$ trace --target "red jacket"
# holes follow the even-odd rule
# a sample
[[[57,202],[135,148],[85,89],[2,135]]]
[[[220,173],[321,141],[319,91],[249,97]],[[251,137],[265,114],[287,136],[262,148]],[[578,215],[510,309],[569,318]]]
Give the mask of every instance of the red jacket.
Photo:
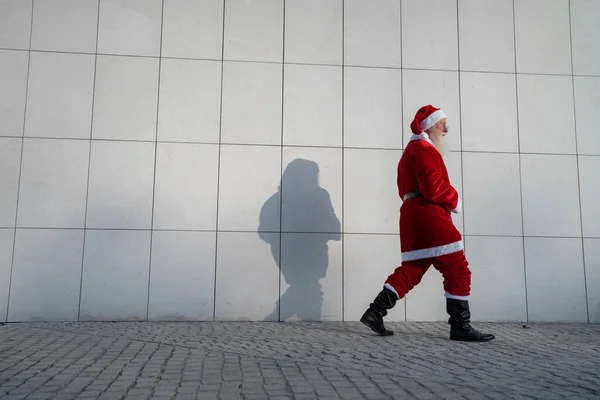
[[[443,158],[431,142],[427,134],[423,133],[419,135],[413,135],[410,142],[406,147],[398,164],[397,177],[397,182],[399,194],[404,201],[400,209],[400,233],[402,260],[407,261],[435,257],[463,250],[463,244],[461,235],[454,225],[451,216],[451,212],[460,212],[460,199],[458,193],[451,184]],[[411,196],[412,192],[419,192],[420,196],[405,199],[405,195]]]

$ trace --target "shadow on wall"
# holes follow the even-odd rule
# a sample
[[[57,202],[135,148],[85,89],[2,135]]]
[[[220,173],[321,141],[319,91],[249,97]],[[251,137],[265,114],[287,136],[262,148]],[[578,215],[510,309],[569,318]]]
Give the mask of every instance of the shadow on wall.
[[[286,321],[295,315],[300,320],[320,320],[322,315],[323,293],[320,280],[326,276],[329,260],[327,241],[332,240],[339,241],[341,237],[341,224],[334,211],[329,193],[319,185],[319,167],[314,161],[303,159],[295,159],[286,167],[277,193],[273,194],[262,207],[260,215],[259,235],[261,239],[270,245],[272,255],[278,266],[282,277],[289,286],[277,302],[273,311],[265,320],[271,321],[275,320]],[[266,233],[263,227],[275,226],[281,217],[282,236]]]

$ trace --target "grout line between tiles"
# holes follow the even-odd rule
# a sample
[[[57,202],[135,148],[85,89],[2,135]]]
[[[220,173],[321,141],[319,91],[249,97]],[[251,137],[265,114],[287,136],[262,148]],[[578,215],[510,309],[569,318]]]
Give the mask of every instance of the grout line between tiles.
[[[462,199],[458,199],[463,202],[461,215],[463,232],[466,232],[466,225],[465,212],[466,208],[464,192],[464,165],[463,138],[463,127],[464,127],[462,115],[462,93],[461,89],[460,52],[460,33],[459,0],[456,0],[456,7],[457,29],[456,33],[457,49],[458,81],[458,107],[460,126],[460,163],[461,187]]]
[[[165,228],[154,229],[138,228],[115,228],[105,227],[101,228],[95,227],[90,227],[86,228],[80,227],[6,227],[0,227],[3,230],[19,230],[23,231],[30,230],[49,230],[84,231],[121,231],[144,232],[185,232],[208,233],[216,233],[216,229],[187,229]],[[282,231],[281,233],[286,234],[335,235],[339,234],[348,235],[377,236],[398,236],[398,232],[362,232],[352,231],[348,232],[312,231]],[[498,234],[465,234],[461,236],[469,237],[506,238],[519,238],[550,239],[582,239],[580,236],[550,236],[530,235],[524,236],[520,235]],[[250,233],[255,234],[259,232],[264,233],[280,233],[279,230],[219,230],[218,233]],[[600,236],[585,236],[583,239],[600,240]]]
[[[1,47],[0,46],[0,51],[4,51],[25,52],[30,52],[30,50],[26,49],[17,48]]]
[[[341,231],[344,232],[345,212],[344,192],[345,188],[345,176],[344,172],[345,168],[345,123],[345,68],[345,21],[346,17],[345,10],[345,0],[342,0],[342,22],[341,26],[342,34],[342,45],[341,43],[342,53],[341,86],[341,171]],[[345,242],[344,235],[340,235],[341,247],[341,314],[341,320],[345,321],[345,258]],[[326,268],[330,268],[329,264]]]
[[[546,153],[524,152],[519,152],[521,151],[514,152],[492,151],[465,150],[462,150],[463,153],[486,154],[501,154],[520,155],[524,155],[547,156],[578,156],[574,153]],[[518,109],[517,112],[518,114]]]
[[[279,234],[278,269],[278,299],[277,303],[278,311],[278,321],[281,321],[281,299],[282,295],[281,291],[282,271],[282,254],[283,236],[282,232],[283,206],[283,181],[284,145],[284,110],[285,88],[285,64],[282,62],[281,89],[281,124],[280,141],[281,145],[280,152],[280,187],[279,210]],[[283,0],[282,27],[282,60],[285,60],[285,31],[286,9],[286,1]]]
[[[576,156],[577,179],[578,190],[579,210],[581,241],[582,257],[583,267],[584,287],[588,324],[590,321],[590,317],[587,274],[586,267],[585,247],[583,235],[583,214],[581,192],[581,179],[579,159],[579,153],[577,129],[577,120],[575,86],[573,51],[572,28],[572,14],[571,12],[572,4],[571,0],[568,1],[569,10],[569,22],[570,44],[571,72],[571,76],[573,103],[574,130],[575,132],[575,146],[577,157]]]
[[[403,151],[405,147],[404,138],[405,121],[404,110],[404,82],[403,61],[403,46],[402,42],[403,38],[403,34],[402,9],[402,0],[400,0],[399,5],[400,41],[399,43],[400,51],[400,108],[401,124],[400,128],[401,142],[400,141],[401,146],[400,150]]]
[[[221,52],[221,71],[220,98],[219,121],[219,131],[217,165],[217,179],[216,202],[215,236],[214,270],[213,291],[213,320],[216,320],[217,287],[217,276],[218,254],[219,233],[225,231],[219,231],[219,209],[220,187],[221,170],[222,136],[222,122],[223,100],[224,63],[225,31],[225,22],[226,2],[223,1],[222,21]]]
[[[161,5],[161,30],[160,34],[158,67],[157,88],[157,97],[155,121],[154,159],[153,174],[152,200],[151,211],[151,226],[149,250],[147,295],[146,321],[149,319],[149,311],[150,297],[151,279],[152,263],[153,245],[154,233],[153,235],[155,210],[157,161],[158,143],[159,116],[161,83],[162,61],[163,28],[164,26],[164,4],[165,0],[162,0]]]
[[[401,58],[401,67],[380,66],[353,64],[328,64],[324,63],[290,62],[262,61],[254,60],[230,59],[197,58],[191,57],[156,56],[125,54],[101,53],[94,53],[52,50],[38,50],[40,49],[31,50],[12,48],[4,48],[0,47],[0,51],[30,51],[34,53],[51,53],[81,55],[94,55],[108,57],[125,57],[136,58],[178,60],[217,62],[222,61],[236,63],[283,64],[288,65],[311,66],[334,67],[360,68],[369,69],[381,69],[396,70],[419,71],[442,72],[459,72],[470,73],[493,74],[513,75],[515,72],[505,71],[467,70],[444,69],[436,68],[406,68],[402,67],[402,55]],[[570,76],[598,78],[600,75],[588,74],[567,74],[536,72],[518,72],[517,75],[552,76]]]
[[[85,228],[87,226],[87,222],[89,199],[89,194],[91,170],[91,163],[92,143],[94,121],[95,99],[96,92],[97,62],[98,58],[96,53],[94,57],[94,71],[92,91],[92,98],[90,122],[90,130],[88,154],[88,166],[86,186],[86,192],[85,209],[83,229],[83,237],[81,261],[80,280],[78,306],[77,321],[80,321],[81,313],[81,305],[83,286],[83,278],[87,232]],[[96,43],[96,52],[98,47],[100,8],[100,0],[98,0],[97,12]]]
[[[22,130],[23,134],[21,138],[21,151],[19,171],[17,190],[17,195],[15,211],[15,219],[12,250],[8,292],[7,301],[6,314],[4,320],[8,323],[12,285],[12,280],[14,267],[16,243],[17,227],[19,207],[19,201],[22,175],[25,139],[25,130],[27,113],[27,109],[29,86],[29,79],[31,60],[31,50],[28,50],[28,54],[27,77],[25,91],[25,106],[23,120],[23,126]],[[31,0],[32,7],[31,10],[30,38],[29,45],[29,49],[31,49],[33,25],[34,5],[34,0]]]
[[[404,115],[404,87],[405,89],[404,81],[403,48],[403,30],[404,26],[403,19],[403,0],[400,0],[400,45],[401,69],[401,108],[401,122],[402,126],[400,134],[402,135],[401,141],[402,153],[406,146],[405,142],[404,133],[405,126]],[[407,322],[408,321],[407,316],[407,296],[405,296],[404,305],[404,321]],[[398,237],[399,237],[399,232],[397,233]]]
[[[281,122],[280,131],[281,148],[279,154],[279,233],[279,248],[277,264],[278,268],[277,273],[277,321],[281,321],[281,286],[282,264],[283,259],[281,250],[283,246],[283,183],[283,148],[284,150],[283,141],[284,113],[283,109],[285,98],[285,65],[283,62],[281,65]],[[285,0],[283,0],[282,27],[282,41],[281,59],[285,61]]]
[[[529,322],[529,310],[527,276],[527,263],[525,239],[524,224],[524,212],[523,189],[522,157],[525,153],[521,153],[520,127],[519,110],[519,99],[517,65],[517,51],[516,28],[515,0],[512,1],[513,23],[513,37],[515,68],[514,78],[515,82],[516,120],[517,118],[517,136],[518,158],[519,179],[520,191],[521,221],[521,229],[523,260],[524,283],[526,316],[526,321]]]
[[[178,141],[163,141],[159,140],[155,142],[159,144],[169,144],[217,146],[222,145],[220,146],[270,147],[299,148],[324,149],[343,149],[339,146],[315,145],[307,145],[293,144],[289,145],[273,144],[241,143],[232,143],[200,142]],[[557,153],[527,152],[476,150],[449,150],[450,153],[496,154],[513,155],[553,156],[575,156],[600,157],[600,154],[595,154]],[[155,141],[148,140],[128,139],[113,139],[93,138],[91,142],[99,142],[150,143],[154,144]],[[399,148],[363,147],[357,146],[345,146],[344,150],[384,151],[402,151],[405,149]],[[46,140],[88,141],[90,138],[71,138],[26,136],[25,139]],[[0,138],[21,138],[24,136],[6,136],[0,135]]]

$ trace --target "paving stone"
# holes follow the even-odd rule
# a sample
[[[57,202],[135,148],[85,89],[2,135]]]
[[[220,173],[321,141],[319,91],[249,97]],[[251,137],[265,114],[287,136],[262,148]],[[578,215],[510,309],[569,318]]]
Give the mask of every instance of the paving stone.
[[[3,395],[2,400],[18,400],[23,399],[28,395],[24,394],[10,394],[8,395],[4,396]]]
[[[196,397],[197,400],[214,400],[219,399],[219,393],[217,392],[199,392]]]
[[[13,323],[0,326],[0,394],[1,398],[79,398],[98,399],[121,398],[127,393],[126,399],[175,398],[218,399],[222,398],[341,399],[527,399],[600,398],[600,324],[528,324],[528,330],[517,324],[478,324],[478,328],[497,334],[497,340],[483,344],[458,343],[447,340],[448,328],[447,323],[389,323],[396,333],[395,337],[383,338],[372,335],[362,324],[352,322],[290,323],[205,322],[199,323],[105,323],[50,322],[46,323]]]

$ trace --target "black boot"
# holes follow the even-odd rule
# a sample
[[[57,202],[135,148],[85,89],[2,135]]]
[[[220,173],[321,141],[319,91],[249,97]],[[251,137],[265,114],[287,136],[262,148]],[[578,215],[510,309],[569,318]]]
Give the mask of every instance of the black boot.
[[[396,294],[388,288],[385,287],[377,296],[374,301],[365,312],[361,318],[360,321],[377,333],[382,336],[390,336],[394,334],[393,331],[386,329],[382,318],[387,315],[387,310],[394,307],[398,298]]]
[[[470,325],[470,319],[471,315],[469,309],[468,301],[447,298],[447,312],[450,316],[448,323],[451,325],[450,336],[450,340],[465,341],[489,341],[495,339],[495,336],[479,332]]]

